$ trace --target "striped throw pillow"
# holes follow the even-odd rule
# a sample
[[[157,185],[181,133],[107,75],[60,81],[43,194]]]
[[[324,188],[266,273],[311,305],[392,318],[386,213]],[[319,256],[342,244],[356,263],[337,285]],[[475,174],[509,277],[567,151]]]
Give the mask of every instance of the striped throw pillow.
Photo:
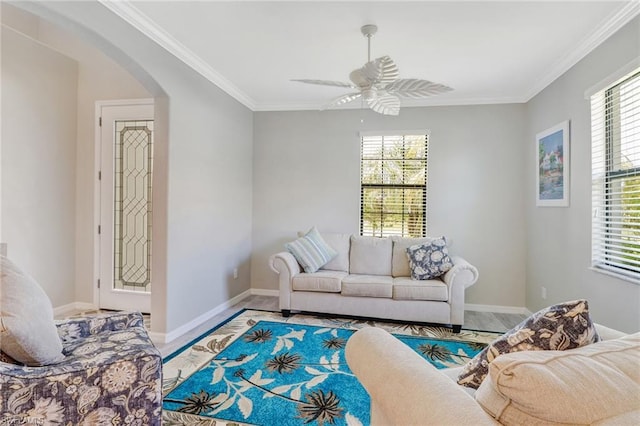
[[[292,242],[285,244],[285,248],[294,256],[305,272],[310,273],[316,272],[316,271],[338,255],[337,251],[327,244],[321,236],[317,229],[314,226],[309,232],[302,237]]]

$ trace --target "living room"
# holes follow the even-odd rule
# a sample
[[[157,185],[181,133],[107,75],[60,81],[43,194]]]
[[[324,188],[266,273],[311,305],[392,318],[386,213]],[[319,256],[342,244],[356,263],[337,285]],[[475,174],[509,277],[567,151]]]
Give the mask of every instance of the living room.
[[[557,302],[579,298],[589,299],[592,316],[604,325],[631,333],[640,328],[640,289],[636,283],[591,270],[591,138],[589,102],[584,92],[637,59],[639,19],[633,5],[616,22],[621,25],[547,86],[525,101],[491,104],[405,107],[398,117],[381,116],[370,110],[286,111],[251,110],[100,4],[87,2],[79,4],[3,4],[2,240],[15,260],[34,274],[57,308],[88,307],[95,305],[95,146],[95,102],[99,100],[153,98],[155,107],[153,291],[151,297],[152,331],[159,340],[169,341],[251,294],[277,295],[277,277],[269,268],[267,259],[300,231],[315,226],[322,231],[357,233],[359,217],[359,132],[426,129],[430,132],[429,161],[428,235],[446,235],[452,242],[451,250],[472,262],[480,272],[480,281],[466,292],[468,309],[518,313],[532,312]],[[565,120],[571,121],[571,201],[567,208],[544,208],[535,206],[535,134]],[[10,53],[35,70],[19,91],[14,91],[6,69]],[[32,81],[42,81],[38,73],[56,76],[50,86],[28,91]],[[40,95],[57,87],[50,100]]]

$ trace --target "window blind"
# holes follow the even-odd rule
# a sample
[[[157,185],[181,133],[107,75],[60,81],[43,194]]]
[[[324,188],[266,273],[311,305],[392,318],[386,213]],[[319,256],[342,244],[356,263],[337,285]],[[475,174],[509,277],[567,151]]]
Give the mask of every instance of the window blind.
[[[426,134],[419,135],[361,136],[361,192],[360,231],[361,235],[376,236],[396,235],[417,237],[426,235],[427,168],[428,138]]]
[[[592,149],[592,206],[593,210],[592,231],[592,266],[636,279],[640,279],[640,72],[636,71],[630,76],[591,97]]]

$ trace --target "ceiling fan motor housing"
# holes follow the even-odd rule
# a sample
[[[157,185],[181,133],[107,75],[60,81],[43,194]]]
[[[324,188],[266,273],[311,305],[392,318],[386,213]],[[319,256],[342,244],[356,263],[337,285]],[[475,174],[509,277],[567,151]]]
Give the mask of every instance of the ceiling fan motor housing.
[[[351,81],[355,85],[360,88],[364,88],[370,86],[370,82],[366,77],[360,68],[356,70],[352,71],[349,76],[349,77]]]
[[[376,25],[372,24],[368,24],[361,27],[361,31],[364,36],[367,37],[371,37],[377,33],[378,28]]]

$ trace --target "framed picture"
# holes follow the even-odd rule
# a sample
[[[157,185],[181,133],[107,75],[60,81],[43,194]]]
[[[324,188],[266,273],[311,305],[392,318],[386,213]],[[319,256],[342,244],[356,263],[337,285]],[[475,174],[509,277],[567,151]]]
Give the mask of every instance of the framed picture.
[[[570,152],[569,142],[570,136],[570,121],[564,121],[536,135],[537,168],[536,181],[536,206],[565,207],[569,205]]]

